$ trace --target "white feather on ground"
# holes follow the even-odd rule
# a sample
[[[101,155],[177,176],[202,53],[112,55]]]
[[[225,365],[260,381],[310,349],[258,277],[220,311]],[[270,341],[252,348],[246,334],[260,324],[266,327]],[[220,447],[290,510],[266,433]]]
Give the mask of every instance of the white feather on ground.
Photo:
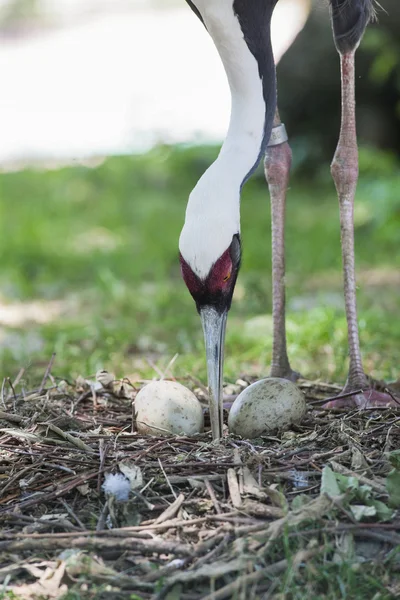
[[[102,486],[103,491],[107,495],[113,495],[117,501],[124,502],[128,501],[131,488],[131,485],[128,479],[120,473],[115,474],[105,474],[105,480]]]

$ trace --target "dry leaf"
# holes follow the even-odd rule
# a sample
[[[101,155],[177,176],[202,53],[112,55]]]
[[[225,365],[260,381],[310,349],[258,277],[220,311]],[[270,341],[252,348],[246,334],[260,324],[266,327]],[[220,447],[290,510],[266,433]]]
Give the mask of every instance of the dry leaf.
[[[128,461],[122,461],[117,464],[119,468],[123,475],[130,481],[131,490],[139,489],[143,487],[143,478],[141,468],[136,465],[132,462]]]
[[[41,569],[37,569],[36,573],[41,576],[39,580],[31,584],[23,584],[19,586],[11,586],[6,589],[11,592],[21,600],[31,600],[34,598],[39,598],[49,600],[54,600],[60,598],[67,593],[68,589],[67,584],[60,584],[65,574],[66,564],[64,561],[58,562],[57,560],[56,566],[48,567],[43,571]]]

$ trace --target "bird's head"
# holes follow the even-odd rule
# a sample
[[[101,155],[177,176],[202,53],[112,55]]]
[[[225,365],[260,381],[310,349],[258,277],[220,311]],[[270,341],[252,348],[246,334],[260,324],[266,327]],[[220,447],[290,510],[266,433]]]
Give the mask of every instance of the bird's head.
[[[215,257],[208,270],[198,269],[198,262],[185,257],[185,245],[181,243],[180,255],[181,273],[186,285],[196,304],[197,309],[200,314],[206,309],[211,309],[220,314],[227,313],[230,308],[235,285],[240,267],[241,257],[240,235],[236,232],[232,237],[229,245],[220,255]],[[209,248],[204,248],[205,253],[209,254]]]
[[[238,223],[231,220],[224,221],[217,219],[207,224],[203,217],[186,223],[180,238],[180,260],[182,276],[190,293],[195,301],[203,326],[206,350],[210,404],[210,415],[213,438],[216,439],[222,436],[222,401],[223,363],[226,321],[232,298],[241,262],[241,247]]]

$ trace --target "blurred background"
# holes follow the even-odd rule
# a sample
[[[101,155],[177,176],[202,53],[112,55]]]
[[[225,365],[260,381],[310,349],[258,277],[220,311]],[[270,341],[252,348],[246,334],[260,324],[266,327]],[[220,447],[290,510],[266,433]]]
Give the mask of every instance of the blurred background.
[[[0,375],[13,378],[22,367],[29,382],[39,379],[53,351],[57,356],[53,373],[61,377],[89,376],[101,367],[135,380],[165,373],[181,378],[206,379],[201,327],[195,308],[180,277],[177,246],[188,195],[203,172],[216,157],[228,124],[230,99],[224,72],[211,40],[183,0],[0,0]],[[341,283],[341,258],[337,200],[329,169],[340,126],[340,87],[339,60],[333,44],[326,0],[280,0],[274,15],[272,38],[278,69],[279,103],[294,153],[293,172],[287,210],[288,345],[293,367],[305,376],[343,382],[347,367],[347,345]],[[378,22],[370,25],[357,55],[357,122],[360,145],[360,177],[355,212],[360,331],[366,366],[372,376],[392,380],[399,377],[400,347],[399,297],[400,278],[400,6],[397,0],[385,0],[378,10]],[[229,319],[226,354],[226,378],[233,381],[243,374],[267,375],[271,354],[271,268],[269,199],[261,167],[243,191],[242,209],[243,265]]]

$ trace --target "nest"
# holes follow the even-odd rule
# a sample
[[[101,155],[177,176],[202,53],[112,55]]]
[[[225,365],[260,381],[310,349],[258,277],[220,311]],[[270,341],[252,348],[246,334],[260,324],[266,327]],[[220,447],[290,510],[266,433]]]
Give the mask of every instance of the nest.
[[[400,446],[400,413],[398,409],[326,412],[318,408],[325,398],[338,394],[340,387],[319,382],[299,382],[310,406],[302,425],[248,442],[226,434],[221,443],[213,443],[209,432],[195,437],[144,437],[133,431],[131,405],[138,388],[127,380],[112,385],[104,379],[102,385],[80,379],[73,383],[53,379],[49,369],[39,389],[22,393],[19,385],[3,386],[0,416],[0,584],[19,598],[60,598],[72,587],[83,597],[98,598],[170,598],[218,600],[237,597],[276,598],[289,579],[299,583],[311,563],[327,568],[348,559],[351,542],[353,563],[381,565],[386,573],[396,545],[400,545],[400,521],[396,514],[387,481],[393,471],[392,452]],[[386,592],[396,598],[400,592],[395,574],[400,564],[393,564],[385,583]],[[130,483],[129,497],[121,498],[112,490],[122,476]],[[203,402],[202,389],[194,389]],[[316,597],[320,590],[312,589],[308,591]],[[228,395],[238,391],[230,387]]]

